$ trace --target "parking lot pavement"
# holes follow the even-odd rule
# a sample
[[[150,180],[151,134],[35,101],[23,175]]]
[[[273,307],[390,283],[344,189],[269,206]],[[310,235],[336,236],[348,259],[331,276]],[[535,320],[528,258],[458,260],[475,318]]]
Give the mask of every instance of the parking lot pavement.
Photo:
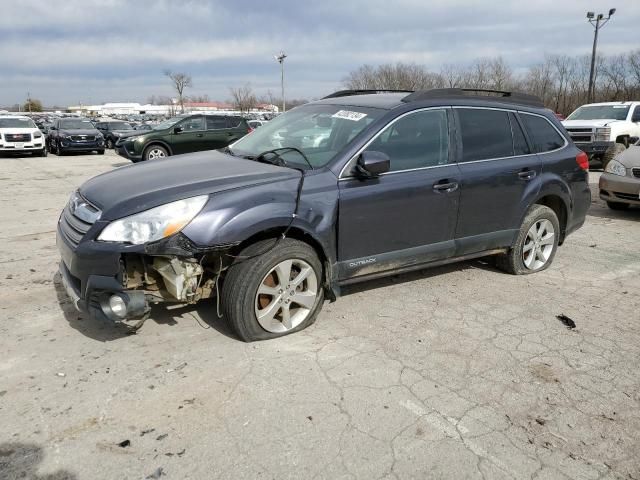
[[[549,270],[536,275],[517,277],[504,274],[479,261],[469,262],[357,285],[335,303],[326,305],[315,326],[303,332],[277,340],[248,344],[235,340],[215,314],[215,304],[169,310],[159,308],[135,337],[74,313],[55,278],[58,258],[54,233],[58,215],[72,190],[88,177],[127,163],[109,152],[104,156],[91,155],[2,160],[0,285],[0,477],[5,478],[220,478],[308,479],[447,478],[640,478],[640,210],[610,212],[596,196],[585,227],[567,239]],[[577,328],[568,330],[555,316],[562,313],[574,320]]]

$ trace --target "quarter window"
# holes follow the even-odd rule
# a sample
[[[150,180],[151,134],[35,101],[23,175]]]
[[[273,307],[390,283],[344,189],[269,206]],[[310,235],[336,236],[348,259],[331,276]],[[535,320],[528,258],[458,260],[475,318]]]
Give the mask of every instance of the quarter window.
[[[563,138],[548,120],[540,116],[528,114],[522,114],[521,117],[530,137],[534,144],[537,153],[542,153],[558,149],[565,145],[565,141]]]
[[[384,152],[390,157],[390,171],[399,171],[448,164],[449,140],[447,114],[446,110],[426,110],[407,115],[389,126],[368,146],[366,150]]]
[[[463,150],[462,161],[466,162],[498,158],[514,156],[514,148],[508,112],[499,110],[479,109],[456,109],[459,119]]]

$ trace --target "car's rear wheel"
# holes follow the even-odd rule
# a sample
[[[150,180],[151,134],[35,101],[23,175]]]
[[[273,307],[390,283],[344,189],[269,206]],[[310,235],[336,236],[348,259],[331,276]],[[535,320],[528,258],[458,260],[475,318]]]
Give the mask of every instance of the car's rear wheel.
[[[164,158],[169,156],[168,151],[163,147],[159,145],[150,145],[145,151],[143,157],[146,160],[152,160]]]
[[[507,253],[498,257],[495,266],[509,273],[517,275],[531,274],[548,268],[552,262],[556,253],[560,234],[559,222],[556,214],[551,208],[536,204],[531,207],[524,219],[515,242]]]
[[[314,249],[306,243],[292,239],[277,240],[270,239],[251,245],[242,251],[235,264],[231,266],[224,281],[221,301],[225,316],[230,325],[240,338],[245,341],[263,340],[278,337],[302,330],[313,323],[322,307],[324,296],[322,281],[322,265]]]
[[[606,201],[607,205],[610,209],[615,210],[624,210],[628,209],[630,205],[625,203],[618,202],[614,202]]]

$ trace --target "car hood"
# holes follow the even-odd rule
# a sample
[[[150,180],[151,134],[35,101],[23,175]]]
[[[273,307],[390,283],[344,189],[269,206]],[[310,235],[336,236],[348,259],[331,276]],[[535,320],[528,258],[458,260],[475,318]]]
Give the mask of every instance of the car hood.
[[[60,128],[59,133],[69,135],[97,135],[99,134],[98,130],[94,129],[61,129]]]
[[[159,205],[182,199],[205,194],[212,194],[223,191],[300,177],[300,172],[292,169],[266,164],[231,156],[215,151],[205,151],[186,155],[173,156],[163,159],[148,161],[116,169],[93,178],[82,185],[79,190],[83,197],[102,210],[101,220],[112,220],[152,208]]]
[[[627,168],[636,168],[640,167],[640,146],[632,145],[626,150],[618,155],[618,156],[615,158]]]
[[[112,133],[117,133],[117,134],[122,136],[132,134],[136,132],[135,130],[124,129],[122,130],[112,130]]]
[[[565,120],[561,122],[565,128],[578,128],[582,127],[586,128],[599,127],[605,127],[617,122],[620,122],[620,120],[608,119],[599,119],[597,120]]]

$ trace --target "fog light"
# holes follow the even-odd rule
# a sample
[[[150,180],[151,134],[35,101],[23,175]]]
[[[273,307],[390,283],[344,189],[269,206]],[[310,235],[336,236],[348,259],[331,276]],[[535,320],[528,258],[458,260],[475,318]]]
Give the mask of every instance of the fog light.
[[[127,306],[123,298],[117,295],[112,295],[109,299],[109,307],[114,315],[120,318],[125,318],[127,313]]]

